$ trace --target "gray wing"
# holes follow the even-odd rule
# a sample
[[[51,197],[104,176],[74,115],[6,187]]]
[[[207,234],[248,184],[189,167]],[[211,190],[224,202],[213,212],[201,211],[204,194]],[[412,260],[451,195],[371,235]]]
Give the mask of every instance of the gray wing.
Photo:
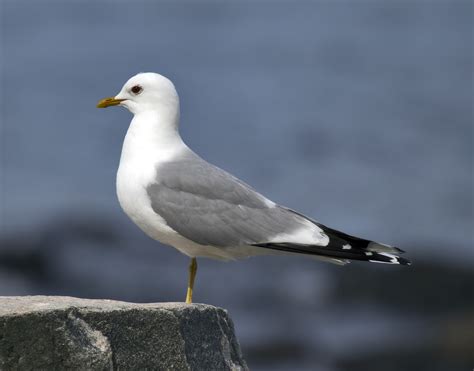
[[[286,233],[290,234],[294,231],[308,226],[308,220],[286,209],[271,203],[249,186],[226,172],[208,163],[195,154],[190,152],[180,158],[162,165],[157,170],[157,180],[146,188],[153,210],[163,218],[169,226],[183,236],[199,244],[212,246],[227,247],[263,243],[270,241],[273,236]]]

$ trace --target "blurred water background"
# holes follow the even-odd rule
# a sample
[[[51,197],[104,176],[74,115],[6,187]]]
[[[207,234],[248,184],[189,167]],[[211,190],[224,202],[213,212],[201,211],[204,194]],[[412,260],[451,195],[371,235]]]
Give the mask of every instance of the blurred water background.
[[[232,263],[200,260],[195,299],[229,309],[251,370],[470,370],[474,364],[473,181],[473,6],[471,1],[426,0],[410,1],[228,1],[47,1],[1,0],[1,180],[0,295],[50,294],[135,301],[180,301],[184,300],[188,258],[147,238],[122,214],[115,196],[115,176],[122,143],[131,115],[123,109],[96,110],[97,99],[116,94],[130,76],[141,71],[157,71],[173,79],[181,96],[183,138],[198,154],[245,180],[273,200],[309,215],[328,225],[361,236],[393,244],[405,249],[415,264],[408,267],[355,263],[343,268],[300,258],[263,257]]]

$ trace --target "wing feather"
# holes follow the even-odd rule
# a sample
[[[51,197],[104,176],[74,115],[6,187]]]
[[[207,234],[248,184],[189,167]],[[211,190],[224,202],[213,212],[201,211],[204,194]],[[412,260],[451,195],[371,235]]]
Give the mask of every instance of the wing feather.
[[[321,236],[319,227],[310,222],[305,218],[273,203],[244,183],[223,170],[211,165],[193,153],[183,157],[161,165],[157,170],[156,180],[146,188],[153,210],[163,218],[170,227],[185,237],[197,243],[204,245],[227,247],[249,245],[260,243],[271,242],[274,236],[283,235],[288,235],[306,228],[309,234],[314,234],[314,243],[323,242],[325,236]]]

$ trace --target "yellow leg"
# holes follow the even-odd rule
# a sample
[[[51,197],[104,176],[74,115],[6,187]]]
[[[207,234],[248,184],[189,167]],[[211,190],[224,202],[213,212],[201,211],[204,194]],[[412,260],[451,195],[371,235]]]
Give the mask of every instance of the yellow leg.
[[[197,262],[196,258],[192,258],[191,262],[189,266],[189,276],[187,292],[186,299],[186,303],[188,304],[192,303],[193,289],[196,274],[197,270]]]

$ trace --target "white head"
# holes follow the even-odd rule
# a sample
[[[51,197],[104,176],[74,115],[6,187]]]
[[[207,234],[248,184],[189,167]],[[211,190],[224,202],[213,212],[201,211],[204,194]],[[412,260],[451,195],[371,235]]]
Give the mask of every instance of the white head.
[[[97,105],[98,108],[102,108],[119,105],[125,107],[135,115],[147,112],[154,112],[162,116],[179,116],[179,97],[173,84],[168,78],[156,73],[149,72],[147,73],[140,73],[130,78],[124,85],[119,93],[114,97],[106,98],[100,101]]]

